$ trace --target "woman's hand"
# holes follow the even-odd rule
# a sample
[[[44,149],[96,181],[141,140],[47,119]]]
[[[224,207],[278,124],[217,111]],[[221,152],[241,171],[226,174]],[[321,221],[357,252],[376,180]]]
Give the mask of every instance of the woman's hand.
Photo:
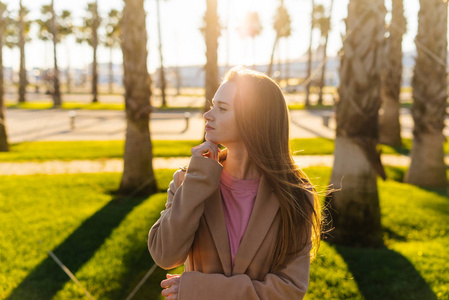
[[[166,274],[167,279],[162,281],[161,283],[161,287],[165,289],[161,292],[162,296],[166,297],[166,300],[176,300],[178,299],[178,295],[179,285],[181,275],[178,275]]]
[[[205,157],[213,159],[217,161],[219,160],[219,155],[220,151],[219,147],[215,144],[209,141],[205,142],[192,148],[191,150],[192,156],[196,156]]]

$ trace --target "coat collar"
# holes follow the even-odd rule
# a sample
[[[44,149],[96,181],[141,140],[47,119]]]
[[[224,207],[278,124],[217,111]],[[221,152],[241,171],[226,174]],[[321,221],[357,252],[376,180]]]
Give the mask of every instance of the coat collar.
[[[262,175],[254,205],[249,222],[236,255],[233,269],[232,266],[229,239],[226,226],[221,197],[220,188],[219,187],[212,197],[205,202],[204,214],[212,235],[225,275],[230,276],[233,274],[243,274],[250,264],[268,232],[271,226],[279,208],[277,199]]]

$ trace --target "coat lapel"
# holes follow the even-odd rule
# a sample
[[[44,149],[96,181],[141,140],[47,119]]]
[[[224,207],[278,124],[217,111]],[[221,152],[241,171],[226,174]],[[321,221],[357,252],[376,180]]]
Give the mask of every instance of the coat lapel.
[[[273,222],[279,208],[279,205],[277,199],[262,175],[259,186],[255,202],[247,228],[243,237],[235,258],[234,265],[233,274],[243,274],[250,264],[259,248],[266,236]]]
[[[226,226],[222,204],[222,200],[221,196],[220,189],[216,189],[218,190],[206,201],[205,200],[204,214],[217,250],[224,272],[225,276],[231,276],[232,270],[231,259],[231,255],[228,234]]]

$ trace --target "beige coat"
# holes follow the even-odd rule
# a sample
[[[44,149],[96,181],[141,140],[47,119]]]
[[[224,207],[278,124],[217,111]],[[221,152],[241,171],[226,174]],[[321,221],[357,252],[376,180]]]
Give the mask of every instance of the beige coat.
[[[187,171],[178,169],[169,187],[166,210],[162,211],[160,219],[154,224],[149,233],[148,248],[154,260],[161,268],[170,269],[185,263],[185,271],[181,277],[178,296],[178,300],[202,300],[217,299],[221,300],[258,299],[303,299],[308,286],[310,259],[310,247],[306,247],[286,268],[275,272],[271,272],[275,246],[280,221],[279,204],[274,194],[262,176],[259,186],[253,210],[246,230],[235,258],[235,264],[232,268],[229,242],[222,205],[219,183],[223,166],[210,158],[192,157]]]

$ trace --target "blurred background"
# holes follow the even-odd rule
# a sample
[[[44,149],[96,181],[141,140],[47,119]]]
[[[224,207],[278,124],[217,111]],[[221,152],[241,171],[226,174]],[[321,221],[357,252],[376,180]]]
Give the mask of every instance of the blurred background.
[[[324,214],[322,241],[316,260],[311,265],[310,284],[306,299],[449,299],[448,261],[449,253],[449,204],[448,183],[449,143],[447,139],[447,27],[448,3],[443,0],[190,0],[0,0],[0,241],[0,299],[163,299],[159,285],[166,273],[153,262],[146,247],[148,231],[165,208],[166,191],[175,171],[189,163],[190,149],[204,141],[204,114],[226,71],[239,64],[272,76],[282,89],[290,112],[290,146],[295,161],[307,174],[320,196]],[[168,272],[175,274],[183,272],[183,265]]]

